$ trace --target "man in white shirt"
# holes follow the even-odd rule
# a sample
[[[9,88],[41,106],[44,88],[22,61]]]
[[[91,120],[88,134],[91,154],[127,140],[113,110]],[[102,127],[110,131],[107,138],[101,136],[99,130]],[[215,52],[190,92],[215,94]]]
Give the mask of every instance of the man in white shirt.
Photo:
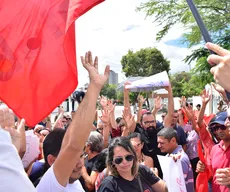
[[[94,121],[96,106],[97,99],[101,90],[105,83],[108,79],[109,75],[109,66],[107,66],[103,75],[98,74],[98,58],[96,57],[93,63],[93,61],[91,52],[86,53],[85,58],[81,57],[82,63],[89,73],[90,83],[86,94],[83,100],[79,106],[75,114],[73,119],[66,132],[62,136],[64,137],[61,146],[60,153],[58,150],[56,155],[48,152],[50,151],[44,152],[45,157],[46,165],[51,166],[46,173],[45,173],[37,187],[38,192],[78,192],[84,191],[79,183],[78,179],[81,175],[81,171],[83,164],[82,157],[82,151],[84,147],[90,133],[93,121]],[[47,137],[44,142],[50,137],[51,132]]]

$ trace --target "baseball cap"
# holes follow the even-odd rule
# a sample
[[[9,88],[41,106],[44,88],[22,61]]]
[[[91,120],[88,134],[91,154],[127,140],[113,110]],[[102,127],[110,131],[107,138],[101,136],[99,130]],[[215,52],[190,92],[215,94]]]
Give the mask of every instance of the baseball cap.
[[[214,118],[213,117],[209,124],[209,126],[215,124],[225,125],[225,122],[227,118],[228,117],[227,112],[219,112],[219,114],[218,112]]]

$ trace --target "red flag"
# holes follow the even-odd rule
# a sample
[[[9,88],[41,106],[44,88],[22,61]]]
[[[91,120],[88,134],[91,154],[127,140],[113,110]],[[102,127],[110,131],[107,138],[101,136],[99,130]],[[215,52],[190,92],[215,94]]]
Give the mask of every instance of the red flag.
[[[0,16],[1,20],[0,25],[0,99],[8,105],[16,114],[19,118],[25,118],[27,124],[32,126],[42,120],[48,115],[74,91],[78,83],[77,76],[75,41],[75,28],[74,21],[79,17],[90,9],[104,0],[0,0]]]

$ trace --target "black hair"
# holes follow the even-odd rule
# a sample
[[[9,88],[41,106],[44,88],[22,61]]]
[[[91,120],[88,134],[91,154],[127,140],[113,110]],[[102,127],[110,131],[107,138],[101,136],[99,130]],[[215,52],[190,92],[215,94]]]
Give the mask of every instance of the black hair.
[[[48,162],[48,155],[52,155],[56,157],[57,157],[60,151],[63,139],[65,135],[65,130],[60,128],[56,128],[47,135],[43,143],[43,151],[45,163],[45,170],[47,170],[50,166]]]
[[[144,115],[152,115],[152,113],[148,111],[144,113],[141,117],[140,122],[142,123]]]
[[[117,119],[116,117],[116,122],[117,124],[120,123],[121,119],[122,121],[122,117],[118,117]]]
[[[97,169],[97,170],[100,174],[100,172],[104,172],[103,171],[106,167],[106,160],[108,153],[108,148],[104,149],[100,152],[100,153],[97,158],[97,163],[95,165]]]
[[[110,172],[111,170],[111,174],[114,176],[119,176],[119,174],[116,169],[113,162],[114,158],[114,148],[117,147],[121,147],[125,149],[125,150],[129,152],[134,156],[133,165],[131,169],[132,175],[136,176],[136,175],[138,171],[138,163],[136,154],[132,145],[130,141],[127,137],[115,137],[111,142],[108,148],[108,154],[106,162],[107,162],[107,167]]]
[[[129,134],[127,138],[130,140],[133,138],[139,138],[142,144],[144,142],[144,138],[143,137],[140,133],[134,132],[130,134],[130,136]]]
[[[157,135],[158,137],[161,136],[168,140],[169,141],[173,138],[175,138],[178,144],[178,136],[176,131],[172,128],[164,128],[160,131],[159,131]]]

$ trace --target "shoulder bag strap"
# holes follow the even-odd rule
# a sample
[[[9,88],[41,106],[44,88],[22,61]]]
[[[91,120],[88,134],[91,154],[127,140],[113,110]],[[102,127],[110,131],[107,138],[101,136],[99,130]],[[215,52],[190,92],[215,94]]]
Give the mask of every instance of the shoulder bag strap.
[[[140,177],[140,175],[138,175],[138,181],[141,192],[144,192],[142,184]]]

